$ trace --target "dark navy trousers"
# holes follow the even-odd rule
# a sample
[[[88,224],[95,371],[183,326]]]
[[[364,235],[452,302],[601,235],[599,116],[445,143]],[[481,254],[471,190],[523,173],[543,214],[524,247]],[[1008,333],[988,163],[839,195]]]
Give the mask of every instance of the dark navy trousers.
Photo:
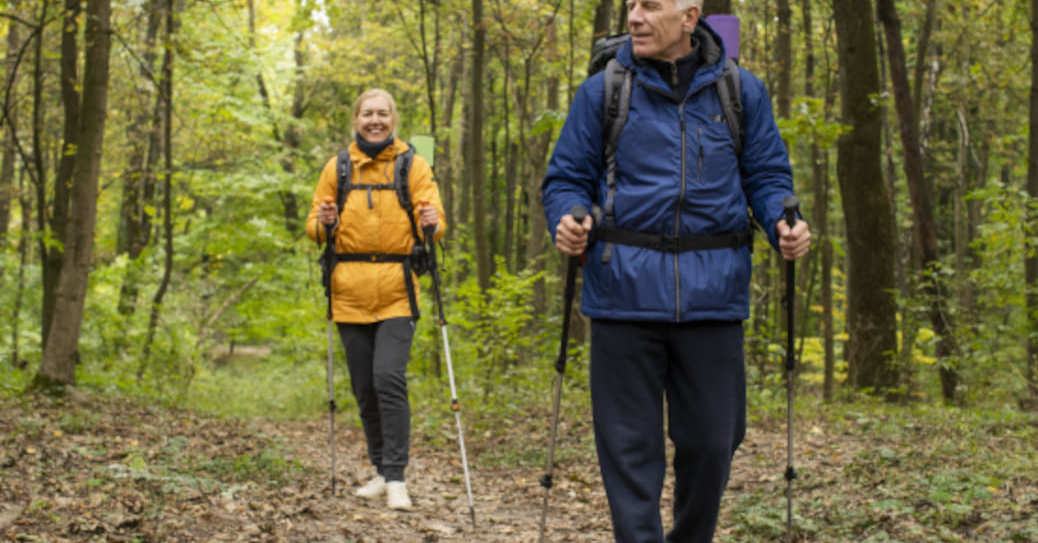
[[[721,498],[729,477],[732,456],[745,435],[745,372],[743,354],[743,330],[741,322],[697,322],[675,323],[592,320],[590,380],[596,448],[612,517],[615,540],[620,543],[711,543],[717,521]],[[666,468],[664,432],[664,403],[667,407],[668,432],[675,448],[674,464],[675,484],[673,529],[664,538],[659,505]]]
[[[336,323],[345,349],[352,389],[358,405],[363,428],[366,437],[369,459],[379,474],[389,481],[404,481],[404,470],[408,462],[410,414],[406,376],[406,369],[415,326],[414,319],[403,317],[367,324]]]

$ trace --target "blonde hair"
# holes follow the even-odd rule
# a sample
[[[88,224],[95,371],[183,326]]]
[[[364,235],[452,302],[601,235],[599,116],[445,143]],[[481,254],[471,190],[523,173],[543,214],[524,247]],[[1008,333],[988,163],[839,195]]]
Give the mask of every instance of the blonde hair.
[[[363,103],[369,99],[379,97],[386,99],[390,107],[392,124],[391,137],[395,137],[397,128],[399,123],[399,116],[395,101],[391,94],[386,90],[379,88],[372,88],[365,91],[359,95],[353,104],[351,121],[354,123],[359,116]],[[356,132],[356,126],[351,126],[353,132]]]

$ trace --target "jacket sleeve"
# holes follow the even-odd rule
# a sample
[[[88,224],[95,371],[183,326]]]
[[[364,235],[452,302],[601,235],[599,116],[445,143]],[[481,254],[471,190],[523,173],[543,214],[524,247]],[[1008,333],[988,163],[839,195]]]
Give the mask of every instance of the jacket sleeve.
[[[337,174],[336,169],[337,159],[334,157],[327,162],[320,176],[306,221],[306,234],[313,240],[319,243],[324,243],[325,239],[325,229],[319,225],[317,218],[319,204],[329,198],[335,200],[337,188]]]
[[[554,241],[556,225],[563,216],[570,213],[571,208],[577,204],[582,204],[590,211],[591,203],[595,201],[596,188],[601,178],[603,146],[602,128],[603,76],[599,73],[585,81],[578,89],[564,125],[557,141],[541,188],[543,205],[549,231]]]
[[[740,69],[742,80],[742,95],[745,129],[741,167],[743,189],[752,208],[757,221],[763,226],[772,246],[778,249],[778,241],[775,227],[783,212],[782,201],[786,196],[793,194],[792,172],[787,151],[775,121],[769,96],[762,82],[746,70]]]
[[[434,241],[438,241],[443,238],[447,229],[446,216],[436,181],[434,180],[432,171],[426,160],[415,154],[409,176],[409,186],[411,193],[411,200],[413,207],[413,219],[419,228],[419,234],[424,240],[424,234],[420,227],[419,210],[422,204],[434,205],[439,214],[439,228],[434,236]]]

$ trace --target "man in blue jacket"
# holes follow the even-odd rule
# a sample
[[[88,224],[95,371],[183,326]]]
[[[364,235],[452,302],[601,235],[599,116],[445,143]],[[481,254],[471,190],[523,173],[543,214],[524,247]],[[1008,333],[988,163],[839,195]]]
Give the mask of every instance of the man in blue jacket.
[[[740,68],[742,115],[742,153],[738,156],[715,86],[726,64],[722,40],[700,17],[703,0],[627,0],[630,39],[615,55],[620,64],[633,73],[629,112],[615,151],[615,187],[606,182],[603,124],[604,85],[602,72],[591,77],[579,87],[541,187],[545,212],[557,248],[571,257],[587,252],[581,311],[591,318],[591,389],[596,447],[617,541],[627,543],[664,542],[659,503],[666,468],[663,405],[666,397],[669,436],[675,447],[674,521],[665,541],[676,543],[711,542],[733,454],[745,435],[745,380],[742,321],[748,317],[751,264],[748,207],[787,261],[799,258],[808,252],[810,233],[806,223],[798,219],[792,229],[781,219],[783,198],[792,194],[792,171],[762,81]],[[569,212],[576,203],[590,209],[607,208],[607,217],[576,223]]]

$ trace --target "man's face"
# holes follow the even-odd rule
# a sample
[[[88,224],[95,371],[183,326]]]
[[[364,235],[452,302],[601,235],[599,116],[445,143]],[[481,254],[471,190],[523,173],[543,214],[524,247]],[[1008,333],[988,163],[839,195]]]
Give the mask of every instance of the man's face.
[[[688,34],[694,30],[699,17],[699,9],[693,6],[681,11],[676,6],[677,0],[627,0],[628,20],[628,28],[632,38],[633,52],[636,57],[674,61],[692,51]]]

